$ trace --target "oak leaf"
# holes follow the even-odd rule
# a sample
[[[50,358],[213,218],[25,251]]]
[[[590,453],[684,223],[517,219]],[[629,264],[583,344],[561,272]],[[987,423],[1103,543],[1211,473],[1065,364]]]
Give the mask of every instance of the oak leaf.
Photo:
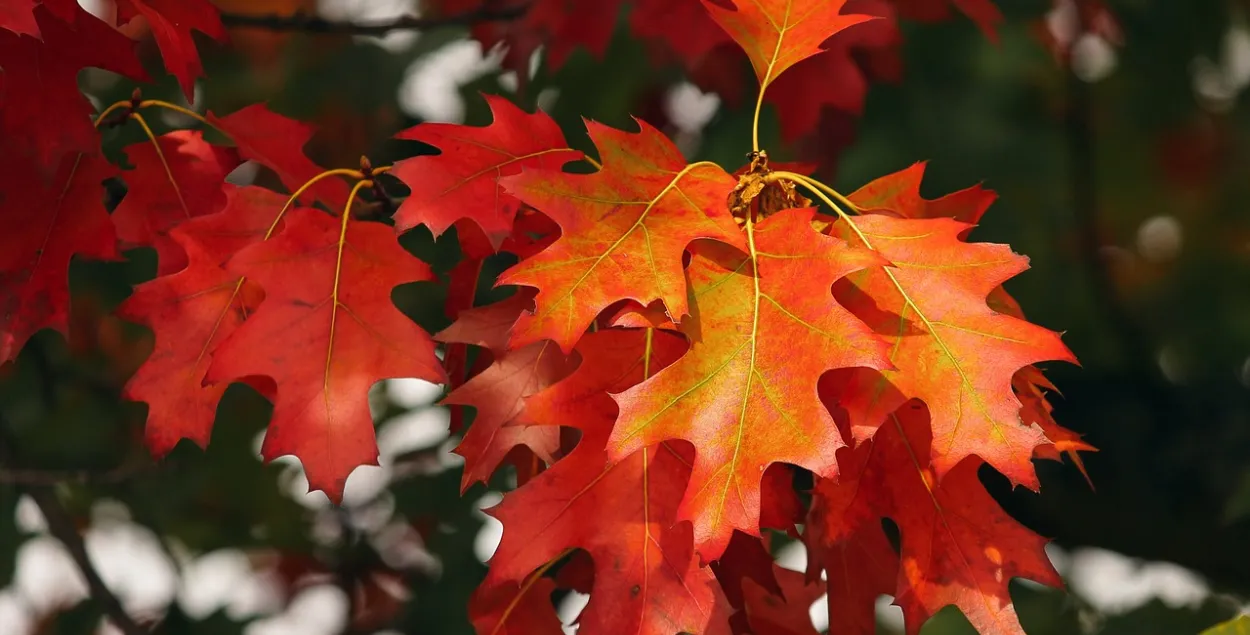
[[[513,330],[511,347],[519,347],[543,339],[553,340],[567,354],[598,313],[620,299],[632,299],[644,305],[660,299],[675,320],[687,313],[686,285],[682,273],[682,253],[693,239],[712,238],[746,250],[745,238],[727,211],[725,200],[736,181],[719,167],[710,163],[687,164],[674,144],[658,131],[639,119],[640,132],[631,134],[588,121],[587,129],[602,158],[603,169],[585,176],[550,170],[523,170],[520,174],[500,179],[506,191],[556,221],[563,233],[549,248],[524,260],[501,275],[498,283],[538,288],[534,314],[522,314]]]
[[[137,16],[145,17],[160,50],[167,70],[177,78],[184,95],[189,102],[193,101],[195,80],[203,74],[203,67],[191,31],[197,30],[219,41],[226,41],[227,33],[216,7],[207,0],[117,0],[118,19],[123,23],[128,22]]]
[[[615,411],[608,392],[632,385],[680,355],[684,346],[679,336],[661,332],[612,329],[589,334],[576,347],[583,362],[567,379],[528,399],[526,413],[533,424],[570,425],[580,429],[583,435],[573,452],[524,486],[506,495],[501,504],[486,511],[504,523],[503,538],[492,560],[486,584],[522,579],[569,548],[586,549],[595,564],[590,602],[579,618],[581,633],[594,634],[628,632],[643,635],[669,635],[677,632],[727,634],[727,609],[712,572],[699,566],[693,552],[690,524],[676,522],[676,508],[689,474],[688,448],[673,444],[660,444],[642,449],[619,462],[609,462],[604,447]]]
[[[256,284],[222,268],[220,259],[185,232],[185,226],[173,230],[168,239],[183,250],[188,264],[182,270],[139,285],[118,310],[119,317],[151,327],[156,338],[153,353],[123,387],[124,399],[146,402],[149,406],[145,436],[147,447],[158,458],[168,454],[181,439],[188,439],[205,449],[210,439],[219,400],[228,386],[224,383],[204,385],[204,379],[216,347],[234,332],[260,303],[264,293]]]
[[[810,609],[825,593],[825,583],[818,581],[805,581],[803,574],[774,565],[774,575],[780,586],[781,594],[775,594],[752,579],[743,579],[744,609],[747,623],[753,635],[820,635],[812,622]]]
[[[856,370],[846,374],[837,403],[847,410],[855,439],[864,440],[910,397],[922,399],[932,412],[934,466],[940,477],[969,455],[979,455],[1015,483],[1037,490],[1038,482],[1031,460],[1035,448],[1048,442],[1040,428],[1023,424],[1020,417],[1021,404],[1011,388],[1012,376],[1021,368],[1043,360],[1076,361],[1057,333],[1014,317],[995,312],[986,303],[987,296],[1002,283],[1027,269],[1027,259],[1016,255],[1005,245],[965,242],[960,239],[972,226],[949,219],[900,219],[878,214],[868,214],[834,224],[833,231],[854,244],[865,244],[891,263],[851,275],[834,290],[840,301],[890,344],[890,360],[897,368],[876,373]]]
[[[691,483],[682,502],[678,518],[693,520],[697,550],[706,562],[720,557],[734,529],[759,536],[761,479],[767,466],[777,462],[790,463],[827,477],[837,474],[835,452],[844,445],[831,417],[817,395],[817,381],[828,370],[853,367],[888,368],[886,344],[834,300],[830,288],[841,276],[882,262],[877,256],[812,230],[813,208],[784,210],[749,228],[750,256],[720,243],[699,242],[687,271],[692,301],[692,319],[681,325],[693,346],[681,360],[642,384],[614,396],[620,407],[620,417],[608,446],[609,455],[617,461],[644,447],[675,438],[693,442],[696,453]]]
[[[450,392],[442,401],[443,405],[472,406],[476,411],[476,415],[455,452],[466,459],[461,484],[462,492],[475,482],[487,482],[506,455],[519,445],[526,446],[545,463],[552,463],[560,444],[559,429],[548,426],[531,426],[516,421],[524,415],[526,397],[537,393],[566,376],[573,368],[575,362],[549,342],[535,342],[519,349],[506,349],[507,330],[528,303],[527,293],[500,302],[462,311],[457,322],[434,337],[438,342],[482,345],[496,354],[490,366]]]
[[[14,358],[33,334],[44,328],[53,328],[68,338],[70,262],[76,256],[105,260],[119,259],[114,231],[103,202],[103,181],[116,175],[118,171],[98,155],[81,154],[64,157],[49,184],[35,174],[38,168],[12,155],[0,161],[0,218],[4,218],[4,230],[0,232],[0,365]]]
[[[156,248],[158,259],[158,276],[175,272],[187,265],[187,258],[178,244],[169,237],[170,230],[182,222],[219,211],[225,206],[226,198],[223,188],[225,178],[240,162],[234,149],[207,144],[200,132],[185,130],[168,133],[156,138],[158,146],[147,140],[126,147],[125,152],[134,169],[123,174],[127,184],[127,194],[111,215],[123,247],[150,246]]]
[[[314,132],[311,126],[273,112],[263,104],[255,104],[221,117],[209,112],[206,117],[209,122],[233,140],[242,158],[256,162],[272,170],[289,190],[295,191],[324,170],[305,155],[302,149],[312,137]],[[339,207],[347,197],[348,191],[346,184],[340,180],[328,179],[312,185],[308,191],[313,197],[332,208]]]
[[[481,585],[470,598],[468,608],[470,619],[477,633],[487,635],[562,635],[561,622],[552,603],[551,596],[555,589],[555,584],[551,579],[538,577],[529,579],[521,583],[505,582],[495,586]]]
[[[929,618],[947,605],[956,604],[980,633],[1023,634],[1007,587],[1012,578],[1021,577],[1061,589],[1062,583],[1044,551],[1047,541],[1010,518],[986,492],[976,473],[984,462],[975,456],[965,459],[939,481],[937,469],[924,458],[933,454],[928,447],[931,439],[926,408],[914,400],[890,416],[889,422],[870,440],[858,445],[839,482],[818,481],[809,525],[826,527],[807,537],[814,561],[812,570],[840,565],[828,558],[861,532],[881,532],[880,518],[891,518],[899,528],[901,540],[894,601],[903,609],[907,634],[915,635]],[[846,632],[871,633],[864,621],[846,623]],[[839,616],[832,613],[831,603],[831,624],[838,624]],[[878,564],[892,566],[888,560]]]
[[[484,94],[494,118],[489,126],[477,127],[443,123],[423,123],[399,133],[395,138],[418,141],[437,147],[442,153],[432,156],[419,156],[397,162],[390,173],[410,187],[411,193],[395,212],[396,229],[402,232],[423,223],[437,238],[462,217],[470,219],[481,227],[496,250],[512,232],[513,220],[521,204],[497,183],[500,177],[519,173],[522,168],[542,168],[558,171],[567,162],[581,158],[581,153],[569,148],[560,129],[545,112],[528,114],[504,98]]]
[[[34,10],[39,0],[11,0],[0,5],[0,29],[4,29],[19,35],[26,35],[39,38],[40,34],[38,24],[34,15]]]
[[[61,159],[73,153],[96,153],[99,149],[99,137],[90,120],[92,106],[79,91],[78,74],[83,68],[94,67],[115,72],[137,81],[149,79],[135,54],[132,41],[70,0],[38,3],[32,11],[42,39],[0,29],[0,68],[4,68],[3,87],[6,98],[0,104],[0,130],[10,159],[31,161],[37,166],[40,179],[46,183],[63,165]]]
[[[745,51],[763,90],[791,67],[803,60],[823,52],[822,44],[831,36],[854,25],[873,19],[874,16],[852,14],[840,15],[846,0],[732,0],[737,10],[729,10],[710,0],[703,1],[715,21],[721,25]]]
[[[390,294],[399,285],[433,278],[430,268],[400,247],[392,230],[384,224],[340,219],[312,209],[296,209],[287,213],[282,232],[268,240],[245,248],[227,262],[227,270],[259,283],[266,295],[258,310],[217,349],[205,380],[214,383],[255,376],[270,377],[277,387],[272,419],[261,450],[266,460],[293,453],[304,465],[311,490],[324,490],[333,503],[341,500],[346,479],[356,466],[376,464],[378,453],[367,396],[371,386],[382,378],[413,377],[439,383],[446,377],[434,353],[434,340],[394,306]]]

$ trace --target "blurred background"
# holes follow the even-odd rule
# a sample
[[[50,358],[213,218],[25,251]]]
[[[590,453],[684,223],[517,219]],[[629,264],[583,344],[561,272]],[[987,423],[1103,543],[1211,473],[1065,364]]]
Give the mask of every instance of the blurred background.
[[[1005,16],[995,44],[966,16],[917,14],[912,0],[854,0],[889,19],[833,47],[847,62],[836,77],[812,74],[786,98],[818,97],[829,105],[804,114],[814,125],[784,131],[772,106],[765,110],[762,139],[774,159],[808,161],[843,192],[922,160],[929,161],[923,192],[929,199],[980,182],[1001,194],[972,238],[1009,244],[1032,259],[1033,269],[1007,284],[1033,321],[1062,332],[1083,366],[1050,365],[1056,419],[1101,449],[1085,458],[1094,491],[1072,463],[1041,462],[1042,494],[1014,491],[996,473],[982,475],[987,487],[1016,518],[1055,541],[1049,552],[1071,588],[1064,594],[1016,581],[1012,592],[1029,635],[1195,634],[1250,607],[1250,212],[1250,106],[1242,93],[1250,83],[1250,2],[1243,0],[997,0]],[[154,270],[152,254],[134,251],[124,263],[75,262],[74,346],[44,331],[0,375],[0,400],[29,469],[0,469],[0,635],[100,633],[101,616],[71,558],[47,528],[56,522],[80,528],[101,576],[133,616],[163,620],[170,634],[472,633],[465,607],[499,538],[499,525],[482,514],[512,483],[509,474],[457,496],[460,469],[437,385],[392,380],[374,388],[382,466],[360,468],[351,476],[343,508],[332,508],[322,494],[309,495],[297,461],[261,465],[257,454],[270,406],[250,389],[234,385],[221,406],[210,451],[183,445],[156,467],[139,444],[146,407],[119,400],[119,388],[151,349],[150,334],[107,313]],[[322,166],[351,167],[366,153],[376,166],[430,149],[388,138],[422,120],[488,124],[490,116],[479,92],[500,94],[556,117],[576,148],[589,148],[580,117],[632,130],[632,114],[676,138],[688,158],[739,167],[750,147],[752,80],[741,56],[720,55],[697,67],[677,62],[631,22],[628,2],[604,51],[560,50],[561,64],[553,69],[542,46],[529,55],[481,44],[507,35],[508,22],[397,29],[380,36],[354,34],[331,23],[378,24],[403,16],[457,14],[476,3],[464,0],[216,0],[230,27],[231,45],[199,39],[207,70],[192,107],[222,114],[256,102],[319,127],[306,151]],[[434,285],[415,285],[396,294],[400,306],[431,332],[447,325]],[[453,234],[436,241],[421,229],[405,236],[405,245],[445,274],[458,258]],[[83,89],[100,106],[129,97],[133,86],[90,70],[80,77]],[[958,612],[950,608],[925,627],[924,635],[972,632]],[[45,518],[32,496],[52,493],[67,501],[67,518]],[[901,613],[881,599],[881,633],[901,633]],[[110,153],[143,137],[130,127],[106,133]],[[558,596],[563,622],[572,624],[586,596]],[[158,69],[157,53],[141,22],[126,26]],[[230,176],[235,183],[274,183],[252,164]],[[185,104],[171,78],[143,93]],[[803,570],[804,550],[795,544],[779,551],[784,566]],[[165,130],[190,125],[172,115],[158,122]],[[821,602],[812,608],[817,629],[827,624]],[[108,1],[83,1],[92,12],[108,13]],[[298,13],[315,20],[268,20]],[[520,16],[526,3],[502,2]]]

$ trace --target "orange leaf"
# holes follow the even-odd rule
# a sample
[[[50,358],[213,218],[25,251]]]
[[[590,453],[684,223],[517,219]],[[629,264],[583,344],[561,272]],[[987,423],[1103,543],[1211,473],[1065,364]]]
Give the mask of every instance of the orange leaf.
[[[835,289],[838,299],[890,344],[890,361],[898,368],[879,372],[853,371],[844,374],[837,403],[847,410],[855,439],[868,439],[890,414],[910,398],[922,399],[932,412],[934,439],[932,446],[934,466],[940,477],[969,455],[980,455],[1013,482],[1037,490],[1038,482],[1031,460],[1035,447],[1048,442],[1041,429],[1021,423],[1020,404],[1011,387],[1011,377],[1021,368],[1041,360],[1076,361],[1056,333],[1017,318],[995,312],[985,304],[987,295],[1005,281],[1027,269],[1027,261],[1003,245],[964,242],[959,239],[972,226],[949,219],[897,219],[875,213],[854,218],[854,228],[841,220],[832,229],[840,236],[871,247],[892,264],[853,274]]]
[[[762,90],[793,65],[823,51],[822,43],[831,36],[849,27],[876,18],[868,15],[839,15],[846,0],[733,0],[737,10],[728,10],[709,0],[702,0],[712,17],[732,36],[748,55]]]
[[[523,314],[513,330],[511,347],[520,347],[545,338],[555,341],[567,354],[598,313],[618,300],[631,299],[643,305],[661,299],[674,320],[687,313],[686,284],[682,274],[682,252],[693,239],[712,238],[746,249],[745,239],[728,212],[726,200],[736,181],[717,165],[706,163],[687,164],[674,144],[658,131],[640,120],[641,131],[633,135],[588,121],[587,129],[602,157],[603,169],[590,175],[578,175],[549,170],[529,170],[500,180],[507,191],[558,222],[563,234],[554,244],[502,274],[498,282],[539,288],[534,314]]]
[[[603,448],[612,423],[613,403],[607,393],[633,384],[678,356],[683,348],[679,336],[653,331],[649,346],[647,331],[614,329],[588,334],[577,347],[583,362],[569,378],[528,399],[527,414],[534,423],[576,425],[583,435],[574,452],[517,490],[506,495],[500,505],[487,511],[504,523],[503,538],[492,561],[486,584],[518,579],[572,547],[588,551],[595,565],[590,601],[579,619],[580,631],[589,635],[626,632],[644,635],[670,635],[677,632],[728,635],[727,608],[711,571],[699,567],[693,552],[690,525],[676,522],[676,508],[689,474],[688,453],[666,443],[641,450],[618,462],[610,463]]]
[[[887,368],[885,344],[835,301],[829,290],[834,281],[854,271],[882,262],[874,255],[813,231],[810,225],[815,210],[808,208],[781,211],[749,229],[750,257],[722,244],[698,243],[687,273],[691,289],[693,317],[681,327],[694,344],[681,360],[640,385],[614,396],[622,411],[608,448],[613,460],[619,460],[644,447],[670,439],[685,439],[695,444],[696,456],[690,485],[678,517],[694,521],[697,550],[706,562],[720,557],[734,529],[759,536],[761,480],[766,467],[775,462],[791,463],[828,477],[836,475],[835,452],[844,442],[817,394],[817,379],[829,369],[854,367]]]

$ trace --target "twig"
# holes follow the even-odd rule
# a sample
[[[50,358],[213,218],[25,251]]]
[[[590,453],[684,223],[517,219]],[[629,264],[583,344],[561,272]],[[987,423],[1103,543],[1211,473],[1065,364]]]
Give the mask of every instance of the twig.
[[[148,631],[126,612],[120,601],[107,586],[90,560],[83,540],[77,529],[73,519],[60,501],[52,485],[25,485],[22,489],[31,496],[46,520],[50,533],[64,545],[86,581],[91,598],[111,621],[126,635],[148,635]],[[12,440],[9,434],[7,421],[0,412],[0,463],[11,465],[16,461]]]
[[[403,16],[390,20],[374,22],[363,22],[328,20],[317,16],[300,13],[289,15],[251,15],[232,13],[221,13],[221,20],[227,27],[264,29],[274,31],[296,31],[312,33],[366,35],[384,35],[395,30],[420,30],[440,27],[515,20],[525,15],[528,5],[492,9],[486,7],[454,15],[425,17]]]
[[[10,468],[0,467],[0,484],[9,484],[23,486],[53,486],[64,483],[85,485],[90,484],[116,484],[122,482],[151,467],[151,464],[133,463],[106,470],[59,470]]]

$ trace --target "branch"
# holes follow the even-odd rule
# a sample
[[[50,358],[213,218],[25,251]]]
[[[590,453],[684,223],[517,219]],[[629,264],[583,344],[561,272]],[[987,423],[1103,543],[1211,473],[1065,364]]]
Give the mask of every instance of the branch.
[[[121,483],[152,466],[140,463],[133,463],[106,470],[62,470],[7,468],[0,466],[0,484],[9,484],[21,486],[53,486],[64,483],[84,485],[95,484],[107,485]]]
[[[90,597],[117,628],[125,635],[148,635],[148,631],[126,612],[120,601],[107,586],[90,560],[83,540],[72,517],[60,501],[52,485],[28,485],[22,488],[34,501],[41,511],[47,523],[50,533],[64,545],[86,581]],[[15,459],[15,454],[4,416],[0,413],[0,463],[12,465]]]
[[[495,9],[485,7],[455,15],[425,17],[405,16],[386,21],[370,22],[336,21],[302,13],[290,15],[251,15],[232,13],[222,13],[220,17],[225,26],[238,28],[252,28],[286,32],[295,31],[311,33],[333,34],[370,35],[380,36],[396,30],[422,30],[448,26],[469,25],[488,22],[505,22],[522,18],[529,6],[522,5]]]

